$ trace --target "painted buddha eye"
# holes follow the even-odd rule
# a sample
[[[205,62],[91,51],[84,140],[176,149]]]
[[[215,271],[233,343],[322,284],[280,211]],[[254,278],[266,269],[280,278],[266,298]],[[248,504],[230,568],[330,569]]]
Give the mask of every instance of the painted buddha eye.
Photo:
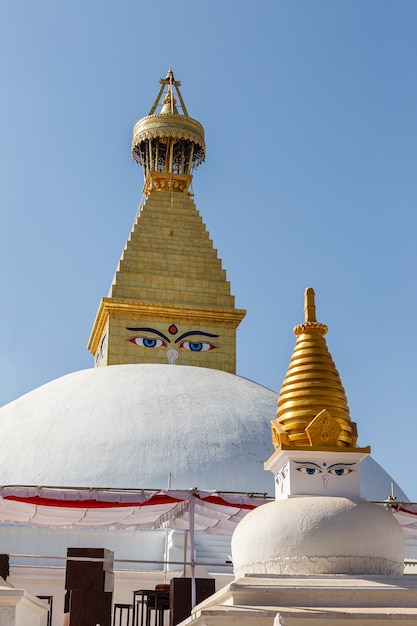
[[[299,467],[298,466],[297,471],[310,475],[314,475],[317,474],[322,473],[320,469],[316,467],[306,466],[304,467]]]
[[[212,344],[207,342],[199,342],[183,341],[179,344],[179,348],[182,348],[186,350],[195,352],[212,350],[216,348],[217,347]]]
[[[162,339],[158,339],[142,337],[134,337],[128,340],[136,345],[141,346],[147,348],[151,348],[166,347],[167,343]]]
[[[347,475],[353,471],[352,469],[345,467],[334,467],[330,469],[329,468],[329,473],[332,474],[339,476]]]

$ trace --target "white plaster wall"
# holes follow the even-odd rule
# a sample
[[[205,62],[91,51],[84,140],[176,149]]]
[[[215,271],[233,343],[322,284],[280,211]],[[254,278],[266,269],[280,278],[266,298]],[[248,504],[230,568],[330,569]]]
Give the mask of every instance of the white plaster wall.
[[[116,559],[159,561],[164,560],[165,538],[165,530],[147,531],[89,529],[91,530],[35,528],[14,526],[1,526],[2,552],[14,555],[42,555],[49,558],[42,559],[30,558],[18,558],[11,555],[10,562],[15,565],[34,565],[63,566],[65,561],[51,558],[55,556],[65,560],[68,547],[105,548],[113,551]],[[116,564],[116,568],[131,569],[162,569],[160,564],[147,564],[146,568],[139,563],[124,562]]]

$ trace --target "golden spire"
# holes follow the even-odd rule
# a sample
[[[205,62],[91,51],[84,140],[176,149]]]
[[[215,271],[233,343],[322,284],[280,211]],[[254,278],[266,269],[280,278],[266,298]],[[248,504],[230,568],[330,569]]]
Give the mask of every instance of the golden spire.
[[[356,424],[351,421],[345,392],[338,372],[327,347],[324,337],[328,329],[326,325],[316,321],[315,293],[311,287],[305,290],[304,303],[305,322],[294,328],[296,343],[289,367],[279,395],[277,419],[272,421],[273,442],[276,448],[306,446],[355,448],[357,439]]]
[[[140,208],[122,254],[107,297],[101,300],[88,345],[97,366],[142,363],[191,365],[236,373],[236,329],[245,314],[245,310],[235,309],[235,303],[225,271],[207,229],[188,190],[192,170],[205,159],[204,128],[195,120],[189,117],[179,89],[180,83],[169,69],[166,79],[161,79],[161,88],[148,116],[140,120],[134,127],[132,153],[144,170],[146,199]]]

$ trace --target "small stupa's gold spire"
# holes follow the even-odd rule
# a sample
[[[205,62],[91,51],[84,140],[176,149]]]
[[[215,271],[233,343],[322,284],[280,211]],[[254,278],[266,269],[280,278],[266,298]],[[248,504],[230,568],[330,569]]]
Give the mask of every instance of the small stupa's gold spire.
[[[308,288],[305,290],[304,303],[304,322],[317,322],[316,316],[315,293],[312,288]]]
[[[304,303],[305,322],[294,328],[296,343],[289,367],[279,395],[278,404],[277,419],[272,421],[273,442],[276,448],[283,446],[302,446],[355,448],[357,439],[356,424],[351,421],[345,392],[338,372],[326,344],[324,337],[328,329],[326,325],[316,321],[315,293],[311,287],[305,290]]]

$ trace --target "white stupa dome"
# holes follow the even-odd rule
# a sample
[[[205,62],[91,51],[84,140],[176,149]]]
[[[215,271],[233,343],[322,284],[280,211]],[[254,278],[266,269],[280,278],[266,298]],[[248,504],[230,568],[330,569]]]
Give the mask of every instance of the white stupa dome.
[[[232,556],[236,577],[248,574],[268,574],[313,575],[317,574],[392,575],[403,573],[404,561],[404,542],[402,530],[392,513],[381,506],[368,502],[339,497],[305,496],[274,501],[252,511],[239,523],[232,537]]]
[[[167,488],[170,480],[172,488],[183,489],[189,488],[273,492],[273,475],[263,470],[263,462],[273,452],[269,423],[276,410],[277,395],[264,387],[234,375],[213,369],[174,365],[141,364],[137,365],[120,365],[79,371],[53,381],[23,396],[0,409],[0,451],[2,483],[123,488]]]
[[[18,484],[115,488],[167,488],[171,479],[171,488],[186,489],[191,488],[274,493],[274,476],[263,469],[263,463],[272,453],[270,421],[275,416],[278,394],[242,377],[212,369],[175,365],[138,364],[134,365],[121,365],[83,370],[64,376],[34,390],[0,408],[0,451],[2,484]],[[384,500],[390,495],[392,478],[372,459],[368,458],[362,463],[363,497],[372,500]],[[405,494],[395,485],[397,499],[407,501]]]

